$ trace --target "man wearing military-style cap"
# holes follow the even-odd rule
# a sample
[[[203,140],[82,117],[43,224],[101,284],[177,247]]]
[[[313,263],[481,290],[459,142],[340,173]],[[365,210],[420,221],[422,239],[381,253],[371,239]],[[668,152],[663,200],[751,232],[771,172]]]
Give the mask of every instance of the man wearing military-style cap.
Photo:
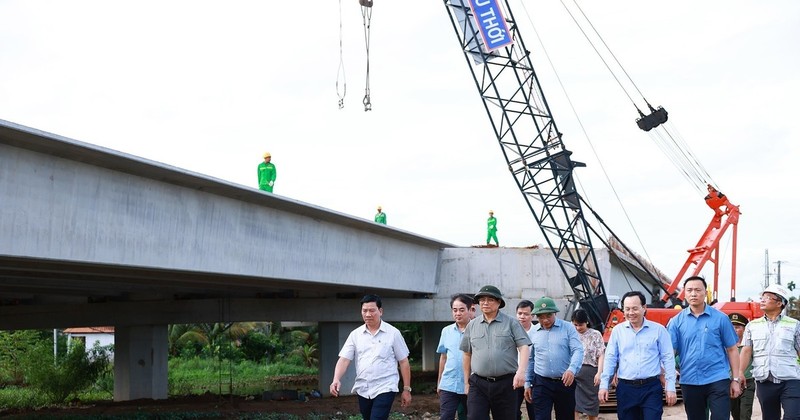
[[[525,383],[525,396],[527,401],[533,404],[533,409],[536,418],[550,419],[554,409],[557,420],[570,420],[574,419],[575,401],[575,376],[580,369],[584,356],[584,349],[577,331],[573,324],[555,316],[559,310],[554,300],[549,297],[542,297],[535,302],[533,312],[539,323],[533,327],[531,334],[532,345]]]
[[[742,394],[737,398],[731,400],[731,414],[733,420],[750,420],[752,416],[752,410],[755,393],[755,383],[752,374],[752,363],[745,369],[745,379]],[[728,315],[739,339],[738,347],[740,354],[742,347],[742,339],[745,328],[749,321],[745,316],[739,313],[732,313]]]
[[[516,389],[524,386],[530,343],[528,335],[516,319],[499,311],[506,305],[499,288],[489,285],[481,288],[474,299],[478,304],[481,312],[466,327],[460,346],[462,357],[467,398],[467,414],[469,420],[488,419],[490,412],[493,419],[514,419],[518,410]]]

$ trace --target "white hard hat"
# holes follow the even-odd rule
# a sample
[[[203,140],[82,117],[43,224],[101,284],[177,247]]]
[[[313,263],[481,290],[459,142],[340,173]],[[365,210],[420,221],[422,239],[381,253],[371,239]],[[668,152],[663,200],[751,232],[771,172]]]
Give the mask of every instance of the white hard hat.
[[[771,284],[761,293],[772,293],[776,295],[782,299],[785,306],[788,302],[790,294],[789,290],[785,287],[779,284]]]

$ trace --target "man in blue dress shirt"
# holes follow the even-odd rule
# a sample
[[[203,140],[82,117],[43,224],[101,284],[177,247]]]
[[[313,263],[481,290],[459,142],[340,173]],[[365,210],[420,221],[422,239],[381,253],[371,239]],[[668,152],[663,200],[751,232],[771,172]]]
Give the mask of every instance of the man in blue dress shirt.
[[[525,399],[533,404],[535,419],[549,420],[554,409],[557,420],[570,420],[574,419],[575,399],[575,384],[574,379],[582,364],[584,355],[584,349],[577,331],[572,323],[555,317],[559,310],[554,300],[548,297],[543,297],[534,302],[534,313],[540,323],[536,324],[529,335],[532,343],[525,384]]]
[[[459,348],[467,325],[474,316],[473,297],[465,294],[458,294],[451,297],[450,305],[453,318],[455,322],[443,328],[436,352],[440,354],[437,386],[436,390],[440,400],[440,419],[453,420],[457,412],[460,420],[466,420],[466,413],[458,410],[460,406],[466,408],[467,399],[462,361],[463,353]]]
[[[705,303],[707,284],[702,277],[692,276],[685,280],[683,286],[684,295],[689,306],[671,319],[667,326],[675,352],[679,357],[680,380],[687,420],[705,420],[707,406],[711,413],[711,420],[726,420],[730,418],[730,399],[738,397],[741,392],[738,377],[731,380],[731,372],[739,372],[738,337],[727,315]]]
[[[668,405],[674,405],[676,401],[676,375],[673,349],[669,334],[663,325],[644,319],[646,311],[646,299],[640,291],[632,291],[623,295],[621,302],[626,321],[614,326],[606,349],[605,358],[598,395],[599,400],[602,404],[608,400],[609,382],[616,372],[618,378],[617,391],[617,411],[619,420],[652,420],[661,419],[663,413],[662,394],[663,388],[660,378],[663,369],[665,377],[666,398]]]

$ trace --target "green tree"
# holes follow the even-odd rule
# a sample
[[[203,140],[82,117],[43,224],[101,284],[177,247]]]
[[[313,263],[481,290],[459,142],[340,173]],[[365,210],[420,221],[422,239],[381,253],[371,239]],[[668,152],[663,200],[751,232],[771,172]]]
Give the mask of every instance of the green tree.
[[[407,323],[399,322],[392,325],[400,330],[401,333],[409,348],[410,353],[409,357],[409,361],[421,361],[422,357],[422,323]]]
[[[797,298],[793,296],[788,297],[787,314],[791,317],[797,319],[800,314],[800,308],[798,308]],[[792,292],[796,287],[795,281],[791,281],[785,286]]]
[[[3,383],[9,383],[17,385],[21,385],[24,380],[24,371],[22,362],[27,354],[31,352],[40,338],[39,332],[34,330],[20,330],[10,332],[0,331],[0,375]]]
[[[240,347],[246,359],[256,362],[269,362],[274,355],[278,354],[281,344],[280,337],[273,335],[267,335],[260,331],[251,330],[242,338]]]
[[[296,348],[294,352],[301,357],[305,366],[309,367],[313,367],[317,366],[319,361],[318,356],[318,350],[316,344],[304,344],[300,347]]]
[[[207,353],[219,354],[221,348],[227,344],[239,345],[240,341],[248,332],[260,327],[260,323],[250,322],[235,322],[233,323],[215,323],[181,324],[170,325],[168,328],[168,335],[170,354],[175,355],[181,354],[183,349],[188,346],[197,345],[206,350]]]
[[[74,345],[69,348],[66,354],[57,358],[53,363],[52,344],[40,341],[26,357],[24,363],[28,383],[33,388],[46,395],[54,402],[64,402],[70,397],[92,386],[102,374],[108,371],[110,364],[108,351],[100,347],[93,347],[87,355],[83,345]]]

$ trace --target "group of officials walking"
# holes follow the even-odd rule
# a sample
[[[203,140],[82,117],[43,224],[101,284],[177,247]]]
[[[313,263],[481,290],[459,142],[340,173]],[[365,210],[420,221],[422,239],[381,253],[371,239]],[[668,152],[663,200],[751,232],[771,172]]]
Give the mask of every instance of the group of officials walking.
[[[454,295],[450,303],[454,323],[443,328],[437,350],[440,355],[437,391],[439,395],[441,419],[498,420],[520,419],[523,402],[529,419],[538,420],[573,420],[580,412],[597,419],[599,403],[607,401],[611,385],[616,386],[618,419],[661,419],[664,399],[669,406],[677,403],[676,382],[680,382],[687,420],[720,420],[749,418],[752,411],[753,387],[759,400],[764,420],[779,420],[782,408],[785,419],[800,420],[800,322],[781,313],[788,303],[789,291],[778,285],[769,286],[760,297],[765,316],[749,322],[742,314],[725,315],[705,302],[707,286],[703,277],[689,277],[682,285],[688,305],[665,326],[646,319],[646,298],[640,291],[627,292],[620,302],[626,320],[613,328],[605,350],[599,332],[589,329],[587,314],[580,309],[574,312],[571,323],[556,316],[559,310],[554,300],[545,296],[533,302],[522,300],[516,308],[517,319],[499,310],[507,305],[498,287],[484,286],[476,295]],[[402,376],[401,406],[411,404],[411,378],[407,347],[398,330],[381,319],[382,309],[380,298],[370,294],[361,301],[365,324],[351,333],[340,353],[330,388],[331,395],[339,396],[341,378],[352,360],[356,364],[356,379],[352,392],[358,395],[360,411],[364,419],[387,419]]]

